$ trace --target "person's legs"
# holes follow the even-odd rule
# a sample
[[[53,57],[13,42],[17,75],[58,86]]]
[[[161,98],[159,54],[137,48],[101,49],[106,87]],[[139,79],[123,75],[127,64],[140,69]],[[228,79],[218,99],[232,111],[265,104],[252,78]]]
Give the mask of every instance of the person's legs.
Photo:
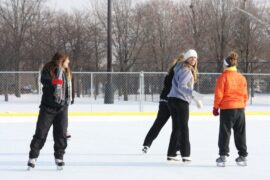
[[[232,124],[232,120],[233,116],[230,110],[221,110],[220,115],[220,119],[219,136],[218,142],[219,150],[219,155],[222,156],[228,156],[229,154],[229,145],[231,132]]]
[[[245,118],[245,114],[243,109],[237,109],[237,118],[235,122],[233,127],[234,133],[234,138],[236,147],[238,151],[239,156],[245,157],[249,154],[247,153],[246,138],[246,127]]]
[[[157,116],[157,117],[154,123],[147,134],[147,135],[144,141],[143,146],[147,146],[150,147],[153,141],[154,140],[155,140],[158,135],[160,131],[166,123],[168,120],[170,116],[170,112],[169,111],[167,102],[160,102],[159,105],[159,110]]]
[[[170,100],[169,101],[169,108],[171,113],[172,121],[172,125],[173,125],[171,137],[167,155],[170,156],[176,156],[177,146],[180,146],[180,150],[182,158],[183,157],[188,157],[190,156],[190,152],[189,131],[188,127],[189,109],[189,105],[188,103],[178,99],[174,98]]]
[[[179,111],[178,109],[179,116],[178,114],[179,120],[177,121],[181,121],[179,123],[180,132],[179,137],[179,143],[181,155],[183,157],[189,157],[190,155],[190,149],[189,132],[188,122],[189,120],[189,107],[188,103],[182,102],[180,103],[179,104]]]
[[[66,131],[67,133],[67,118],[68,114],[67,113],[67,108],[69,108],[65,106],[59,111],[53,122],[53,128],[54,146],[54,151],[55,151],[54,155],[56,159],[60,159],[62,160],[65,153],[65,150],[67,146]]]
[[[172,120],[172,131],[171,135],[168,149],[167,154],[167,156],[174,157],[176,156],[176,146],[179,135],[179,130],[178,123],[177,123],[179,118],[178,115],[179,115],[177,111],[177,100],[176,102],[175,98],[169,98],[168,104]]]
[[[36,130],[30,145],[30,149],[29,156],[30,159],[37,158],[39,155],[40,151],[44,145],[45,142],[47,137],[48,132],[51,126],[53,120],[55,116],[55,112],[51,109],[46,107],[41,107],[40,110],[37,123],[36,126]]]

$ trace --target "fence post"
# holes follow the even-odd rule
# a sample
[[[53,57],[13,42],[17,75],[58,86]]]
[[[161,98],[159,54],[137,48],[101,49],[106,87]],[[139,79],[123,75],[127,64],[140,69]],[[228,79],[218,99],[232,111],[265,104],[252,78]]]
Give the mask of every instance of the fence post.
[[[38,74],[38,94],[41,95],[42,94],[42,90],[41,77],[41,71],[39,71]]]
[[[252,102],[254,95],[254,81],[253,76],[254,75],[250,74],[245,76],[248,78],[246,78],[248,83],[248,88],[249,98],[250,104],[251,106],[253,102]]]
[[[4,77],[4,90],[5,98],[5,102],[8,102],[8,89],[9,83],[8,85],[9,80],[8,82],[8,77],[7,75],[5,79]],[[5,74],[3,74],[4,76],[5,78]]]
[[[94,90],[93,83],[94,85],[93,80],[93,72],[91,72],[91,83],[90,81],[91,85],[90,91],[91,91],[90,99],[91,113],[92,111],[92,107],[94,96]]]
[[[140,98],[139,102],[140,100],[140,104],[139,108],[140,112],[143,112],[143,101],[144,87],[144,73],[142,70],[140,73]]]

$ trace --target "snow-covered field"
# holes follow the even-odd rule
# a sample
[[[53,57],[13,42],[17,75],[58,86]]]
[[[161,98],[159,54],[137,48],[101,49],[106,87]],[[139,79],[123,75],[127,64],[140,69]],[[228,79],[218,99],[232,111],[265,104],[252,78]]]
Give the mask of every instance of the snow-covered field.
[[[230,144],[231,154],[228,160],[227,167],[223,168],[216,167],[215,160],[218,155],[218,148],[217,144],[219,123],[218,118],[210,115],[198,116],[190,116],[190,134],[192,163],[188,165],[184,165],[180,163],[171,164],[166,161],[166,154],[168,146],[171,129],[171,119],[165,126],[156,140],[146,156],[141,153],[142,144],[145,136],[156,116],[75,116],[73,115],[69,117],[69,129],[73,137],[69,142],[65,159],[66,165],[63,171],[57,171],[54,164],[53,149],[53,140],[50,132],[47,142],[42,150],[35,169],[32,171],[26,171],[26,163],[28,159],[29,145],[35,129],[36,115],[24,117],[12,115],[17,112],[38,112],[40,97],[32,97],[21,101],[11,98],[9,102],[0,102],[0,180],[49,180],[58,179],[66,180],[83,179],[104,180],[108,179],[123,180],[148,180],[153,179],[158,180],[173,179],[182,180],[252,180],[256,179],[261,180],[270,180],[270,158],[268,154],[270,151],[270,115],[261,115],[257,116],[247,115],[247,142],[249,155],[247,167],[237,167],[234,160],[237,156],[237,152],[234,146],[233,135]],[[76,103],[70,107],[70,112],[93,112],[97,111],[106,112],[139,112],[139,102],[118,102],[113,105],[103,105],[102,102],[98,103],[90,103],[87,98],[77,99]],[[249,105],[246,109],[247,112],[270,112],[268,103],[269,96],[263,98],[257,104]],[[193,103],[190,108],[191,113],[196,112],[212,112],[211,96],[208,100],[205,97],[203,100],[206,105],[201,109],[197,109]],[[158,102],[152,103],[143,103],[143,110],[147,112],[156,112],[158,108]]]
[[[144,97],[142,102],[139,101],[137,96],[129,96],[129,101],[123,101],[123,98],[117,98],[114,100],[114,104],[105,105],[103,97],[99,97],[96,100],[90,97],[75,98],[75,104],[70,106],[70,112],[137,112],[141,111],[146,112],[156,112],[158,109],[158,105],[159,95],[154,95],[153,97],[149,95],[150,96]],[[4,102],[4,96],[0,96],[0,113],[7,113],[26,112],[24,113],[33,112],[38,112],[41,96],[39,95],[24,95],[20,98],[15,97],[14,95],[9,95],[9,102]],[[247,109],[246,107],[247,112],[263,112],[267,111],[270,112],[270,94],[256,94],[254,98],[249,99]],[[203,102],[204,106],[202,109],[197,109],[194,102],[191,103],[191,111],[196,112],[212,112],[213,101],[214,95],[209,94],[205,95],[199,94],[197,98]]]

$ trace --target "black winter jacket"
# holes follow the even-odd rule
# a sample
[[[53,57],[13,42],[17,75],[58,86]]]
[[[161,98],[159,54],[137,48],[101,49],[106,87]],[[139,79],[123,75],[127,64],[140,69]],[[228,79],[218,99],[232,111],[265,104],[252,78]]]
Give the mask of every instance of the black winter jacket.
[[[165,76],[163,89],[160,95],[160,99],[167,100],[168,100],[167,94],[168,95],[171,89],[173,76],[174,76],[174,69],[175,65],[172,67],[171,67],[167,75]]]
[[[59,72],[63,71],[58,68],[56,68],[54,72],[55,72],[55,79],[52,78],[49,71],[44,69],[42,70],[41,75],[41,82],[43,86],[42,91],[43,92],[41,102],[41,106],[43,106],[51,108],[60,108],[64,106],[69,104],[70,98],[70,96],[68,92],[68,84],[67,77],[65,73],[61,73]],[[64,93],[64,97],[59,97],[59,91]]]

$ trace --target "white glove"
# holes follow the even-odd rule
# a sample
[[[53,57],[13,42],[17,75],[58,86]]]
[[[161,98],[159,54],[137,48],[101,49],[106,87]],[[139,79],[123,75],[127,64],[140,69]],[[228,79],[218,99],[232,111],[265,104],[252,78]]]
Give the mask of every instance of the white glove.
[[[197,108],[199,108],[199,109],[203,107],[203,104],[201,100],[199,100],[193,96],[192,98],[196,104]]]

